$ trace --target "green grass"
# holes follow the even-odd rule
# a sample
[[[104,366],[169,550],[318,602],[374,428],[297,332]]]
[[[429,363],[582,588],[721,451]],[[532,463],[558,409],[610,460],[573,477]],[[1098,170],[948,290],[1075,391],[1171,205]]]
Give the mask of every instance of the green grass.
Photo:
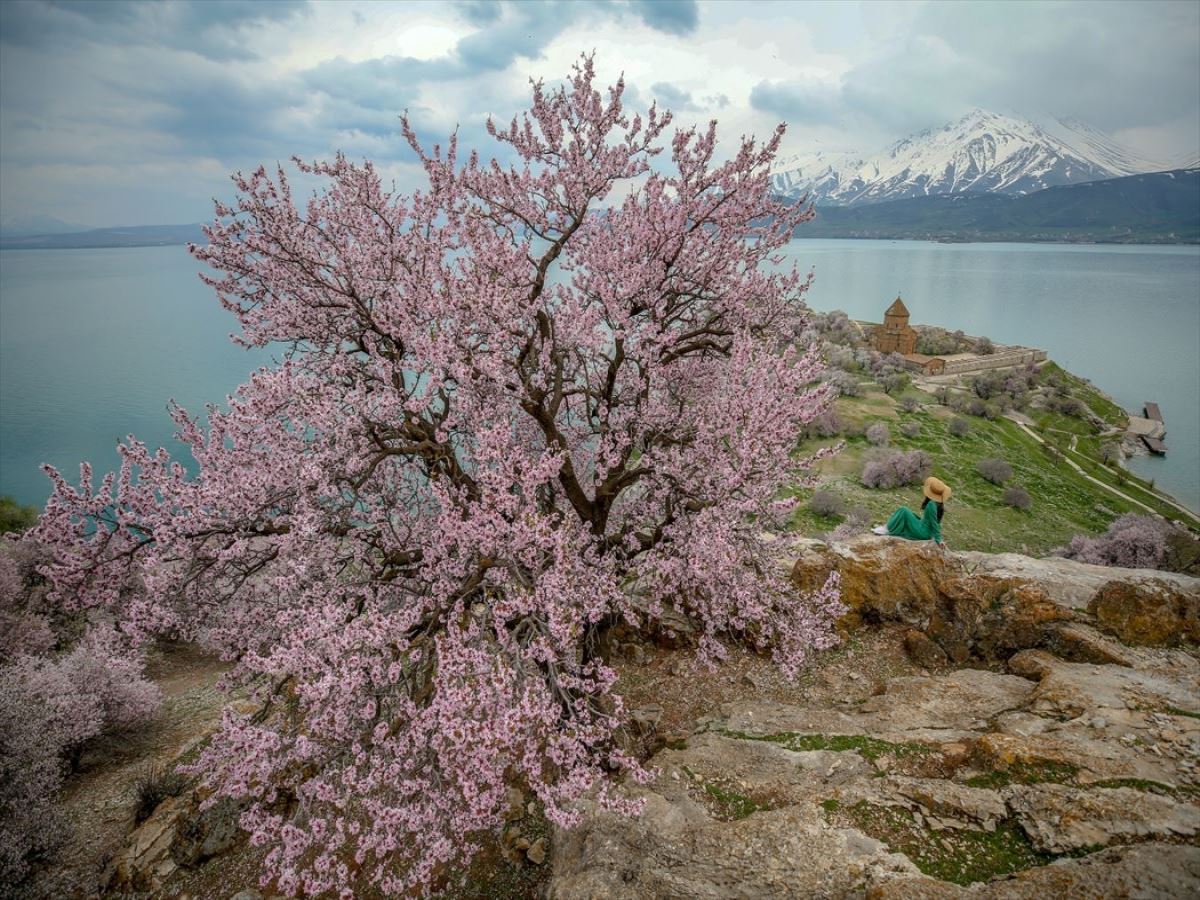
[[[948,425],[955,415],[923,394],[927,405],[912,413],[902,411],[895,400],[869,387],[862,398],[841,398],[837,403],[838,416],[846,424],[867,425],[874,421],[886,421],[892,434],[891,446],[900,450],[922,449],[931,455],[934,474],[954,488],[942,529],[951,549],[1043,554],[1066,543],[1077,534],[1101,534],[1115,517],[1128,512],[1145,514],[1145,510],[1084,479],[1062,459],[1054,459],[1041,444],[1012,421],[965,417],[971,430],[962,438],[950,434]],[[861,437],[851,437],[840,454],[817,465],[823,488],[841,494],[847,510],[864,509],[876,523],[882,523],[899,506],[919,507],[922,495],[918,485],[889,490],[867,489],[859,481],[863,465],[874,449]],[[1109,469],[1089,454],[1098,453],[1101,440],[1095,433],[1081,438],[1079,448],[1068,455],[1090,475],[1173,519],[1183,515],[1149,491],[1138,478]],[[1009,484],[1020,484],[1030,493],[1033,503],[1029,511],[1014,510],[1001,502],[1005,488],[989,483],[976,472],[976,464],[985,457],[998,457],[1010,463],[1015,473]],[[810,535],[832,531],[844,518],[817,516],[800,503],[789,525],[793,530]],[[1088,387],[1103,410],[1099,415],[1116,416],[1120,409]],[[914,421],[920,429],[911,439],[900,433],[900,425]],[[834,440],[806,442],[798,450],[808,453]],[[1050,433],[1066,449],[1071,435]],[[792,492],[806,498],[808,490]]]
[[[1055,374],[1066,382],[1072,395],[1079,399],[1099,417],[1113,427],[1124,429],[1128,421],[1128,415],[1119,405],[1099,391],[1092,383],[1063,369],[1055,363],[1051,361],[1044,364],[1040,370],[1040,377],[1043,383]]]
[[[888,755],[904,757],[935,752],[929,746],[918,743],[894,743],[860,735],[839,735],[803,734],[788,732],[769,735],[754,735],[743,732],[721,731],[723,735],[744,740],[754,740],[775,743],[794,751],[807,751],[826,750],[836,752],[854,751],[873,764],[880,756]]]
[[[1186,710],[1172,706],[1167,706],[1165,711],[1172,715],[1188,717],[1195,719],[1200,719],[1200,713]]]
[[[965,784],[971,787],[997,789],[1014,783],[1028,785],[1046,783],[1073,784],[1078,774],[1078,768],[1072,765],[1043,761],[1033,762],[1017,761],[1003,769],[975,776],[966,780]]]
[[[1200,788],[1193,786],[1185,786],[1177,787],[1152,780],[1136,778],[1114,778],[1095,783],[1094,787],[1111,789],[1120,788],[1131,788],[1142,791],[1174,797],[1193,797],[1200,794]]]
[[[1184,512],[1168,503],[1162,501],[1151,489],[1152,483],[1124,470],[1119,471],[1103,464],[1096,459],[1078,450],[1065,450],[1066,455],[1089,475],[1111,486],[1150,507],[1160,514],[1170,519],[1180,519],[1190,524],[1194,528],[1200,527],[1200,519]],[[1145,513],[1140,508],[1135,511]]]
[[[752,814],[769,808],[744,795],[725,789],[718,784],[701,778],[686,765],[681,768],[689,778],[700,784],[705,792],[713,801],[721,818],[729,820],[741,820]]]
[[[1048,864],[1057,857],[1036,850],[1018,825],[1010,821],[1001,822],[992,832],[960,829],[936,832],[919,825],[910,811],[901,808],[875,805],[863,801],[847,809],[844,814],[856,827],[888,845],[889,849],[906,855],[921,872],[931,877],[963,886],[986,881],[998,876]]]

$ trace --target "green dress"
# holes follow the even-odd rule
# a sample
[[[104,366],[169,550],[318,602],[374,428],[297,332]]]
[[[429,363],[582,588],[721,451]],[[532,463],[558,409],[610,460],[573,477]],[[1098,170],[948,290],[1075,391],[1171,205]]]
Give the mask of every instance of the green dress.
[[[887,534],[911,540],[933,540],[941,543],[942,537],[941,525],[938,520],[936,503],[931,502],[925,505],[923,516],[919,516],[906,507],[899,508],[887,521]]]

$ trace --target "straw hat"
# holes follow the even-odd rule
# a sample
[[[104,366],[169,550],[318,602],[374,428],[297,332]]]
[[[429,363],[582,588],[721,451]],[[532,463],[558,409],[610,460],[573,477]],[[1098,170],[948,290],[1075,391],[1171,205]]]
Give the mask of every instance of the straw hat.
[[[937,478],[932,476],[925,479],[923,486],[923,492],[925,497],[936,502],[943,503],[951,496],[952,491],[950,487]]]

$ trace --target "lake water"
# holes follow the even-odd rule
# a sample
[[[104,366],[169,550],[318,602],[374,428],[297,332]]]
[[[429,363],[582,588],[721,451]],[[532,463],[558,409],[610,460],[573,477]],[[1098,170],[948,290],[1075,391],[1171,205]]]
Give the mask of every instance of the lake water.
[[[270,361],[269,353],[241,350],[227,339],[236,324],[197,277],[200,267],[182,247],[0,252],[0,492],[40,507],[49,494],[49,483],[37,467],[49,461],[74,481],[80,460],[90,460],[99,474],[117,466],[117,439],[132,432],[151,445],[178,449],[165,405],[171,397],[195,413],[209,402],[220,403],[257,366]],[[1200,248],[917,243],[912,242],[800,240],[788,251],[817,277],[808,301],[817,310],[840,308],[856,318],[877,320],[897,293],[902,294],[914,320],[1044,348],[1070,371],[1088,377],[1128,408],[1138,412],[1145,399],[1160,402],[1168,428],[1166,459],[1137,459],[1132,467],[1196,509],[1200,502]]]

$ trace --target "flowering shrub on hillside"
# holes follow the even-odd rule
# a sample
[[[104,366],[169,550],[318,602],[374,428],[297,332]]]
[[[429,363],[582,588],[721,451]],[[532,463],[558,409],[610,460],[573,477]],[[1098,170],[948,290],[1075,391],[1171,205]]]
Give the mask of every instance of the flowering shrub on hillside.
[[[921,484],[932,470],[932,460],[928,453],[920,450],[894,451],[883,454],[867,461],[864,467],[861,480],[865,487],[888,489],[910,484]]]
[[[981,477],[994,484],[1001,485],[1013,476],[1013,470],[1010,464],[999,458],[988,457],[979,460],[976,466],[977,471]]]
[[[1130,513],[1123,515],[1112,522],[1104,534],[1094,537],[1080,535],[1073,538],[1067,546],[1056,551],[1058,555],[1082,562],[1107,566],[1156,569],[1163,568],[1168,561],[1173,535],[1179,530],[1163,519]]]
[[[157,688],[143,677],[141,657],[131,650],[109,623],[53,619],[47,611],[35,566],[46,557],[32,541],[0,540],[0,882],[16,885],[27,875],[30,857],[53,850],[66,836],[54,804],[64,772],[88,740],[100,734],[138,724],[156,711],[160,698]],[[66,645],[69,649],[57,653],[54,648]]]

